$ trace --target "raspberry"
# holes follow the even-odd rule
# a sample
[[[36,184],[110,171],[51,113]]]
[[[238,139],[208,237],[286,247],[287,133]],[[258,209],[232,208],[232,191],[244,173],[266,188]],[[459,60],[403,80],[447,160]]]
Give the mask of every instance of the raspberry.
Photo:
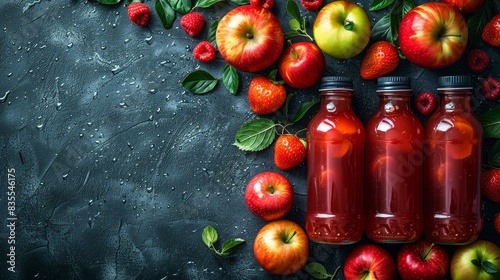
[[[251,5],[259,6],[266,9],[270,10],[274,5],[274,0],[251,0],[249,1]]]
[[[139,2],[133,2],[128,5],[127,12],[129,17],[132,22],[140,26],[146,26],[150,19],[150,12],[149,8],[146,4]]]
[[[484,50],[480,49],[474,49],[469,52],[469,53],[467,57],[467,66],[472,72],[479,73],[485,70],[489,64],[489,57],[487,53]]]
[[[435,95],[429,92],[422,92],[418,94],[417,94],[415,98],[415,104],[414,102],[415,107],[420,114],[424,115],[428,115],[433,112],[436,106],[437,102]]]
[[[316,10],[320,8],[322,4],[322,0],[300,0],[300,2],[303,8],[308,11],[312,11]]]
[[[499,98],[500,96],[500,81],[499,81],[492,77],[488,77],[483,80],[482,85],[483,92],[486,98],[491,100],[495,100]]]
[[[189,36],[193,37],[199,33],[203,28],[205,21],[205,20],[202,14],[197,12],[190,12],[182,16],[180,20],[180,24],[184,30]]]
[[[208,62],[214,59],[216,55],[216,51],[214,45],[207,41],[201,41],[201,42],[197,44],[193,50],[193,54],[194,58],[202,62]]]

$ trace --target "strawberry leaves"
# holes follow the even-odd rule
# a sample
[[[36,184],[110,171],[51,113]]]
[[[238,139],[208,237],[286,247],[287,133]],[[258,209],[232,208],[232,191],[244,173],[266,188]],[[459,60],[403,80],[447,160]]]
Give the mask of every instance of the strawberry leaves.
[[[227,90],[234,95],[236,94],[239,86],[239,77],[237,72],[235,68],[227,64],[224,68],[222,74],[222,78],[216,78],[208,72],[204,70],[196,70],[186,75],[180,83],[180,85],[190,92],[196,94],[205,94],[211,92],[215,88],[219,81],[221,79],[223,80],[223,83]]]
[[[469,39],[470,47],[473,48],[481,47],[484,43],[481,37],[482,36],[482,32],[484,28],[488,21],[492,19],[495,14],[495,7],[492,0],[487,0],[484,5],[477,10],[468,18],[467,22],[469,33]]]
[[[483,114],[478,117],[481,124],[482,124],[483,130],[483,137],[486,138],[500,138],[500,107],[497,107]]]

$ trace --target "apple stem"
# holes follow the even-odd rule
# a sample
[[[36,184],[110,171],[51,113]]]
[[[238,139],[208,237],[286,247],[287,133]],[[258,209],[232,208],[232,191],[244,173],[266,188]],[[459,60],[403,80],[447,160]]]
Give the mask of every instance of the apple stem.
[[[297,60],[299,57],[299,56],[294,47],[292,42],[290,41],[292,40],[288,40],[288,42],[290,45],[292,52],[293,59]]]
[[[266,190],[270,193],[273,194],[275,190],[274,188],[275,187],[271,185],[269,186],[268,186]]]
[[[435,244],[433,243],[431,243],[431,244],[427,250],[425,252],[423,256],[423,259],[427,260],[428,255],[431,253],[432,249],[433,248]]]
[[[288,237],[285,241],[285,243],[287,243],[288,244],[296,234],[298,232],[295,231],[289,236]]]
[[[346,20],[346,22],[344,24],[344,28],[347,30],[353,30],[354,26],[354,22],[350,20]]]
[[[252,39],[253,38],[253,34],[251,33],[246,33],[246,38],[248,39]]]

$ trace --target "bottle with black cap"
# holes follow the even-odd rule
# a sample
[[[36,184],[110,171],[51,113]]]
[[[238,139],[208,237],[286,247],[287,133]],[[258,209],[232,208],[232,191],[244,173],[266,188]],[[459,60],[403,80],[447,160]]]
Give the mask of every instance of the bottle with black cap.
[[[319,112],[309,123],[307,133],[308,154],[307,159],[307,177],[308,183],[306,225],[306,229],[309,239],[314,242],[340,245],[353,243],[360,240],[364,230],[364,153],[365,131],[362,123],[352,110],[353,83],[351,78],[334,76],[327,76],[322,78],[319,91],[321,100]]]
[[[422,196],[423,172],[423,151],[424,129],[417,117],[411,111],[410,105],[411,91],[411,81],[409,77],[392,76],[377,78],[377,91],[379,99],[379,107],[366,125],[365,166],[366,175],[365,180],[366,233],[368,238],[376,242],[393,243],[403,243],[415,241],[420,238],[423,228]]]
[[[480,181],[483,131],[481,125],[472,111],[470,104],[472,85],[470,76],[444,76],[438,78],[439,107],[426,125],[424,152],[425,156],[424,169],[424,218],[425,222],[424,229],[425,236],[430,242],[461,245],[471,243],[477,239],[482,228]]]

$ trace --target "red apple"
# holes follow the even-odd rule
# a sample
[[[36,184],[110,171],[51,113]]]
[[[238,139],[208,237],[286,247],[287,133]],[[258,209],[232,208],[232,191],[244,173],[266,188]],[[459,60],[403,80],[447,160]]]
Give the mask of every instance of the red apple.
[[[450,272],[452,280],[468,280],[472,279],[477,280],[496,280],[500,279],[500,248],[495,244],[489,241],[478,239],[474,243],[464,246],[459,246],[452,256],[450,267]]]
[[[408,60],[418,66],[431,69],[436,69],[449,66],[459,60],[464,53],[467,45],[468,37],[468,31],[467,22],[459,10],[445,3],[434,2],[430,2],[418,6],[408,12],[403,18],[400,23],[398,40],[401,51]]]
[[[277,220],[266,224],[257,234],[254,244],[254,254],[261,267],[269,273],[275,275],[287,275],[295,273],[301,269],[305,264],[307,260],[309,251],[309,240],[304,230],[295,222],[288,220]]]
[[[449,4],[460,10],[461,12],[466,14],[471,13],[475,11],[484,4],[486,0],[442,0],[441,2]]]
[[[404,280],[415,280],[419,279],[434,280],[444,279],[449,271],[449,257],[447,252],[444,247],[429,242],[424,239],[421,239],[414,243],[409,243],[402,246],[397,257],[397,265],[400,277]]]
[[[397,274],[395,261],[389,252],[388,252],[379,245],[369,244],[363,244],[353,249],[348,255],[344,264],[344,275],[347,280],[361,280],[359,279],[368,280],[392,280],[396,279]]]
[[[317,45],[311,42],[304,42],[295,43],[288,47],[282,55],[279,62],[279,72],[284,82],[292,87],[300,89],[309,87],[319,82],[326,70],[326,64],[324,56],[322,52]]]
[[[236,7],[223,16],[218,25],[216,32],[216,43],[220,53],[227,63],[239,70],[249,72],[256,72],[264,69],[270,66],[277,61],[283,49],[284,43],[284,35],[279,21],[275,15],[267,9],[254,5],[246,5]]]
[[[293,188],[289,180],[279,173],[273,172],[262,172],[252,178],[247,185],[245,193],[245,202],[250,211],[255,215],[267,221],[279,219],[286,215],[291,209],[293,202]]]

